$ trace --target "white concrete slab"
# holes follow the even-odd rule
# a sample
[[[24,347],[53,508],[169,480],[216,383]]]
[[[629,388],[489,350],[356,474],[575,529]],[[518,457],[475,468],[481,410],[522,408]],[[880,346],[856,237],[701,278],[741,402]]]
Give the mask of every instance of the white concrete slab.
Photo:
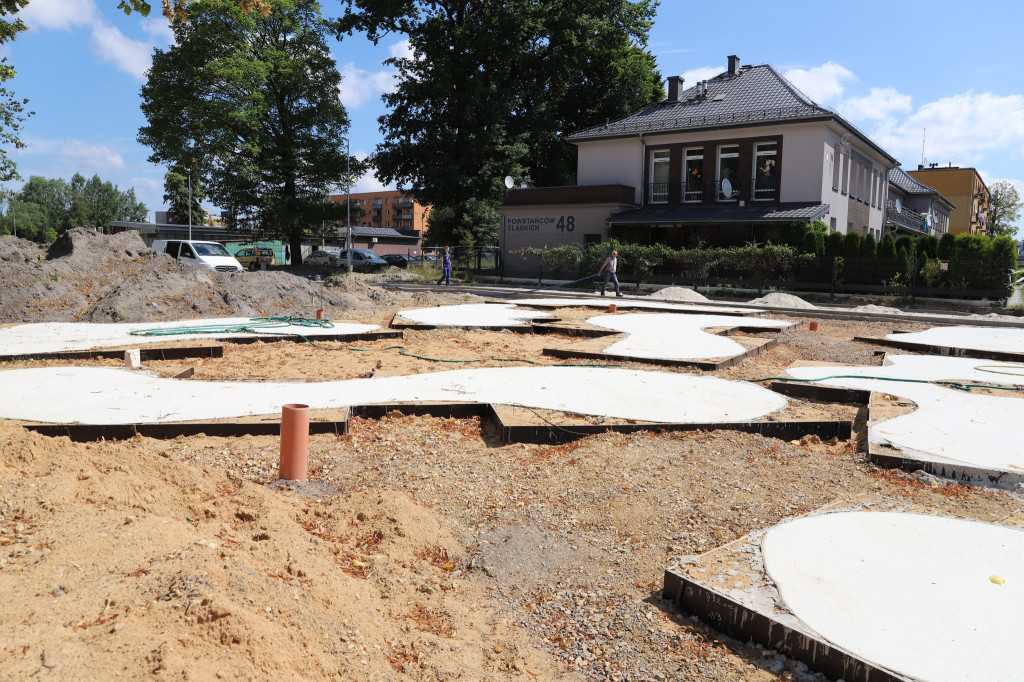
[[[969,679],[1002,682],[1022,679],[1019,648],[1024,622],[1024,532],[992,524],[897,512],[841,512],[799,518],[768,530],[762,542],[764,565],[789,609],[809,627],[844,650],[907,677],[933,682],[962,682]],[[996,576],[1005,583],[997,584],[989,577]]]
[[[209,325],[235,325],[249,323],[253,318],[234,318],[197,319],[162,322],[122,323],[39,323],[23,324],[0,328],[0,355],[9,355],[94,349],[127,346],[137,346],[163,342],[212,338],[261,336],[261,334],[212,332],[208,333],[159,336],[133,336],[129,333],[134,330],[185,326],[198,327]],[[333,328],[310,327],[285,325],[266,330],[276,335],[299,334],[311,337],[318,336],[363,333],[380,329],[377,325],[335,322]]]
[[[886,356],[892,364],[882,367],[847,367],[825,366],[794,367],[787,370],[790,375],[802,379],[821,379],[817,383],[891,394],[913,401],[917,406],[916,411],[889,420],[869,425],[869,442],[896,447],[906,454],[923,460],[1020,473],[1024,472],[1024,441],[1016,431],[1016,425],[1024,424],[1024,399],[986,395],[962,391],[931,384],[879,380],[882,378],[901,378],[930,380],[950,380],[1005,385],[1024,385],[1024,376],[986,372],[978,367],[1024,373],[1019,365],[972,359],[925,356]],[[835,375],[849,375],[857,378],[826,378]]]
[[[533,320],[552,318],[549,313],[516,309],[513,304],[466,304],[407,310],[398,313],[399,321],[412,324],[430,325],[440,327],[487,328],[527,325]]]
[[[937,327],[918,332],[888,334],[885,338],[897,341],[955,348],[989,351],[1024,353],[1024,329],[1016,328],[982,327],[958,327]]]
[[[406,376],[313,383],[219,382],[168,379],[122,369],[70,367],[21,369],[0,372],[0,418],[62,423],[76,422],[94,424],[163,422],[214,419],[278,413],[284,403],[303,403],[319,409],[401,401],[432,401],[497,403],[655,422],[740,422],[759,418],[786,407],[787,401],[781,396],[754,384],[676,373],[576,367],[525,367],[469,369]]]
[[[624,299],[613,297],[561,298],[539,298],[515,299],[513,303],[527,306],[564,308],[579,307],[607,308],[609,304],[615,304],[620,306],[624,309],[643,309],[691,313],[724,314],[728,313],[758,315],[765,314],[763,309],[744,307],[729,307],[682,303],[677,303],[647,299]]]
[[[602,351],[609,354],[652,359],[682,360],[723,359],[742,354],[746,349],[738,343],[727,337],[708,333],[702,330],[713,327],[757,327],[767,329],[780,329],[794,326],[795,322],[719,315],[680,315],[668,313],[602,315],[590,318],[586,321],[594,325],[626,333],[630,336],[607,347]]]

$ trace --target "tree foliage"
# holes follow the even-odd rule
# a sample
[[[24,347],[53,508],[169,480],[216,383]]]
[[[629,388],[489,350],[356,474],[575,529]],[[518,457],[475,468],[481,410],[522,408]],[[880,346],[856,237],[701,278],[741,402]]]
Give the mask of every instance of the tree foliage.
[[[88,179],[76,173],[70,181],[33,176],[16,192],[11,192],[7,199],[6,213],[0,219],[0,233],[13,234],[40,242],[52,242],[61,234],[74,227],[106,228],[112,221],[144,221],[147,216],[146,206],[137,200],[133,187],[123,191],[109,181],[103,181],[96,175]]]
[[[344,155],[349,119],[337,95],[341,78],[325,42],[325,22],[314,0],[268,0],[269,14],[249,13],[237,3],[199,0],[189,4],[189,21],[174,23],[175,44],[166,50],[156,50],[146,84],[142,88],[142,109],[149,123],[140,129],[138,139],[153,150],[149,161],[194,169],[200,173],[211,200],[235,214],[237,227],[289,239],[294,260],[300,261],[302,237],[344,216],[343,207],[326,199],[332,189],[345,184],[347,160],[353,179],[362,174],[365,165]]]
[[[420,201],[438,206],[460,207],[475,199],[497,205],[505,195],[504,176],[530,177],[536,185],[573,184],[575,167],[574,148],[563,141],[566,134],[625,115],[662,98],[663,92],[653,58],[645,47],[656,4],[651,0],[485,0],[469,2],[349,0],[345,15],[334,25],[339,34],[362,30],[373,42],[392,32],[407,35],[413,55],[388,60],[399,72],[398,90],[383,97],[390,111],[379,120],[385,136],[374,157],[379,180],[405,187]]]
[[[996,237],[1002,236],[1015,237],[1017,230],[1017,222],[1020,218],[1021,210],[1024,205],[1018,192],[1012,183],[1005,181],[998,181],[993,183],[990,189],[990,200],[992,204],[987,230],[990,235]]]
[[[426,246],[443,246],[448,245],[471,246],[489,246],[498,244],[501,215],[495,206],[489,202],[476,199],[469,199],[454,206],[434,206],[427,219],[428,228],[424,242]]]
[[[175,224],[205,224],[207,214],[201,203],[206,196],[205,187],[201,173],[190,179],[188,171],[180,166],[175,166],[165,174],[163,200],[168,205],[171,218]]]

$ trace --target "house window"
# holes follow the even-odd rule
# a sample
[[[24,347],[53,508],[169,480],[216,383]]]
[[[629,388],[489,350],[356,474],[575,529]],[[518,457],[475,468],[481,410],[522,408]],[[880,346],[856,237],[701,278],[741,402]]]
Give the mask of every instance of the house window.
[[[653,151],[652,156],[650,200],[651,203],[666,203],[668,199],[669,175],[669,167],[670,153],[667,149],[662,151]]]
[[[848,193],[849,188],[850,168],[850,156],[845,153],[841,156],[843,161],[841,172],[842,182],[842,186],[841,190],[844,195]]]
[[[736,200],[739,195],[738,181],[739,177],[739,145],[727,145],[718,148],[717,184],[718,190],[717,197],[719,201],[729,201]]]
[[[777,142],[755,143],[754,168],[754,186],[753,199],[773,199],[778,189]]]
[[[703,148],[697,148],[695,149],[686,149],[685,154],[684,181],[683,196],[685,202],[697,202],[701,201],[703,192]]]

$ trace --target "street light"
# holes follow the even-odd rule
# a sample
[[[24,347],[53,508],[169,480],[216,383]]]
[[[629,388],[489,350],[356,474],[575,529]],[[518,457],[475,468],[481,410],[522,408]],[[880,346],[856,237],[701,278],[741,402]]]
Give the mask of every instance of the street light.
[[[347,197],[346,202],[347,213],[346,224],[347,270],[350,274],[353,270],[352,263],[352,237],[351,214],[351,185],[350,162],[350,140],[346,136],[346,193]]]

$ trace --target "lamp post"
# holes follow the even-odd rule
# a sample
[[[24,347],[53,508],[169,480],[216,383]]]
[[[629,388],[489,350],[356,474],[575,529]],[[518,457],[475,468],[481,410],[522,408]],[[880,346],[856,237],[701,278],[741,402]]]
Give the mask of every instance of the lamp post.
[[[193,240],[192,239],[192,222],[193,218],[192,213],[192,208],[191,201],[192,195],[191,174],[191,170],[189,170],[188,179],[188,197],[189,219],[189,241]]]
[[[351,214],[351,186],[350,163],[350,139],[346,136],[346,203],[347,213],[346,224],[347,270],[350,274],[353,270],[352,263],[352,237]]]

